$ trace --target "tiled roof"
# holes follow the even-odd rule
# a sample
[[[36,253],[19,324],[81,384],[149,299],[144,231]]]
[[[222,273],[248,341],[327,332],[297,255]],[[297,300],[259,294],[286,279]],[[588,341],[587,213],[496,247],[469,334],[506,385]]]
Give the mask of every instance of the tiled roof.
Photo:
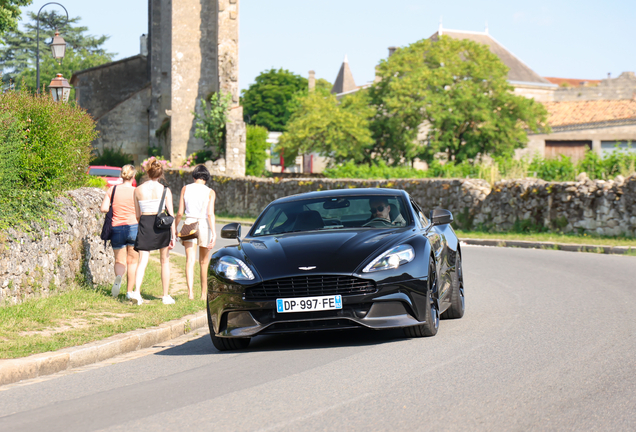
[[[567,78],[547,77],[543,77],[547,80],[552,83],[560,86],[569,87],[592,86],[598,85],[602,80],[593,80],[579,79]]]
[[[549,114],[548,121],[551,127],[579,124],[605,122],[627,119],[636,119],[636,100],[591,100],[589,101],[574,101],[552,102],[545,102],[544,104]]]
[[[462,40],[467,39],[478,43],[487,45],[492,53],[498,56],[503,63],[509,68],[508,76],[508,80],[520,82],[542,84],[552,84],[539,75],[499,43],[487,33],[473,32],[443,29],[441,35],[446,35],[454,39]],[[439,39],[439,30],[429,38],[434,41]]]

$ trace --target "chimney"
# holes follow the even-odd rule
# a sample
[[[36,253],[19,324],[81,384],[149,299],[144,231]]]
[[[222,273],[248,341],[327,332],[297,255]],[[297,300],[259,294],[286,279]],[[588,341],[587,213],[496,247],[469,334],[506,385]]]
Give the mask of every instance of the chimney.
[[[389,57],[390,57],[394,54],[397,49],[397,47],[393,46],[392,46],[388,48],[389,53]]]
[[[140,37],[140,54],[145,57],[148,56],[148,38],[146,34],[142,34]]]
[[[311,70],[309,72],[308,84],[309,92],[313,92],[315,89],[316,80],[315,79],[315,71]]]
[[[607,77],[607,79],[611,79],[611,74],[612,73],[608,72]]]

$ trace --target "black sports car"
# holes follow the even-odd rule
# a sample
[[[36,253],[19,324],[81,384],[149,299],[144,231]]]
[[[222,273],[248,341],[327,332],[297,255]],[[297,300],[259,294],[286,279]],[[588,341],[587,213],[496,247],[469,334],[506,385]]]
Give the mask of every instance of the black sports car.
[[[374,329],[403,328],[408,337],[434,336],[437,332],[440,318],[461,318],[464,313],[464,292],[460,244],[450,224],[453,220],[451,211],[440,209],[432,210],[427,218],[421,208],[405,191],[390,189],[349,189],[313,192],[277,199],[267,206],[243,240],[240,235],[241,225],[235,222],[222,228],[221,238],[237,238],[240,244],[226,247],[215,252],[210,263],[207,310],[211,337],[215,347],[220,350],[246,348],[254,335],[367,327]]]

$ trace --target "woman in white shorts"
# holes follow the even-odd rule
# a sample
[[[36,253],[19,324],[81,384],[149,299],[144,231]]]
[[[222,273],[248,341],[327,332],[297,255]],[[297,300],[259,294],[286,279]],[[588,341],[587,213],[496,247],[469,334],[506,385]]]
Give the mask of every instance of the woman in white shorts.
[[[194,182],[183,187],[181,192],[178,211],[175,222],[177,228],[185,213],[185,226],[198,221],[199,235],[197,239],[183,241],[186,254],[186,280],[188,288],[189,299],[194,299],[193,286],[194,267],[196,258],[196,247],[198,243],[201,287],[201,299],[205,301],[207,289],[207,271],[211,256],[211,250],[215,244],[216,238],[214,209],[215,197],[215,191],[205,185],[210,180],[210,173],[204,165],[197,165],[192,172]]]

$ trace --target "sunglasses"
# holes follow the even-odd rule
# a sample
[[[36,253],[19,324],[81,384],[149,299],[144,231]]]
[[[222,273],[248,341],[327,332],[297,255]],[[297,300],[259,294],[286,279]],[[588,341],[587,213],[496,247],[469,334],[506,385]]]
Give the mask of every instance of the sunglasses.
[[[371,207],[370,209],[371,213],[381,212],[386,208],[384,207],[386,206],[380,205],[376,207]]]

